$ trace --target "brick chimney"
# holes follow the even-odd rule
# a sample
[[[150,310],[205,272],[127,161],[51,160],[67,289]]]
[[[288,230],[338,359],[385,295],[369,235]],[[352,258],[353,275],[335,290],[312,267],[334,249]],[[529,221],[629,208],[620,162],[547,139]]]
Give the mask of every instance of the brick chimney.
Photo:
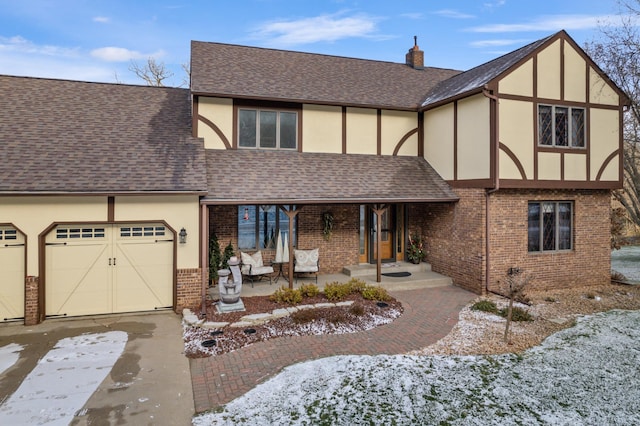
[[[406,65],[407,65],[415,69],[420,70],[424,69],[424,51],[420,50],[417,44],[417,36],[414,36],[414,47],[410,48],[406,55]]]

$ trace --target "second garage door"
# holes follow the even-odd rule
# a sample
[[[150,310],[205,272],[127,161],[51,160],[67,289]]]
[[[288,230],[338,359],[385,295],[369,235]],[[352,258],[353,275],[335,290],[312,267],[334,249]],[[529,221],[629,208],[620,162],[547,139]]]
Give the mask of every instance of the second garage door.
[[[0,226],[0,322],[14,320],[24,318],[25,268],[25,238],[16,228],[9,226]]]
[[[46,237],[46,280],[45,303],[47,316],[70,316],[145,311],[171,307],[173,303],[173,234],[162,224],[120,224],[116,225],[59,225]]]

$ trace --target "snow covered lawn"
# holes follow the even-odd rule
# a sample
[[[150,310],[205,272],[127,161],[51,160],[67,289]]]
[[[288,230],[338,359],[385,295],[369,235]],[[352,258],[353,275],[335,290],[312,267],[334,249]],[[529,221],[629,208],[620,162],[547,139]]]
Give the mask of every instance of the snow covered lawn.
[[[624,246],[617,250],[612,250],[611,259],[611,269],[622,274],[631,282],[636,283],[640,283],[640,246]]]
[[[221,413],[208,413],[194,418],[193,425],[263,425],[267,424],[318,425],[396,424],[401,425],[424,424],[479,425],[492,424],[569,424],[573,425],[640,424],[639,388],[640,376],[640,311],[616,310],[581,318],[575,327],[554,334],[540,345],[519,355],[464,356],[340,356],[297,364],[286,368],[282,373],[228,404]]]

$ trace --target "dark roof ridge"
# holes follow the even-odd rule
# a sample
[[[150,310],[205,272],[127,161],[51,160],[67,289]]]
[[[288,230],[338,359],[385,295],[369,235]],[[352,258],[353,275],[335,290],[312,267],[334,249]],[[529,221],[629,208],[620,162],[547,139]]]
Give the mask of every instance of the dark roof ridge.
[[[407,65],[403,62],[398,62],[366,58],[361,58],[331,54],[323,53],[308,52],[296,50],[274,48],[258,46],[250,46],[238,44],[206,41],[195,40],[191,40],[192,43],[212,44],[240,48],[266,50],[268,51],[306,55],[328,57],[326,58],[342,59],[358,61],[373,62],[385,64],[400,65]],[[424,71],[424,69],[444,70],[462,72],[462,71],[453,68],[426,66],[424,68],[416,71]],[[407,68],[411,69],[413,68],[409,67]]]

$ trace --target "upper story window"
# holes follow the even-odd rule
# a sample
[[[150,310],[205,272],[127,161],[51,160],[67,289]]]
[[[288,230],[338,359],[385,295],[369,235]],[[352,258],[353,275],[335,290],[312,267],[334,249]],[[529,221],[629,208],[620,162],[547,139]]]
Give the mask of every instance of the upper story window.
[[[542,146],[580,148],[585,148],[585,108],[543,105],[538,105],[538,144]]]
[[[297,112],[291,111],[283,111],[263,109],[258,109],[240,108],[238,111],[238,144],[240,148],[277,149],[297,149],[298,130],[298,116]]]

